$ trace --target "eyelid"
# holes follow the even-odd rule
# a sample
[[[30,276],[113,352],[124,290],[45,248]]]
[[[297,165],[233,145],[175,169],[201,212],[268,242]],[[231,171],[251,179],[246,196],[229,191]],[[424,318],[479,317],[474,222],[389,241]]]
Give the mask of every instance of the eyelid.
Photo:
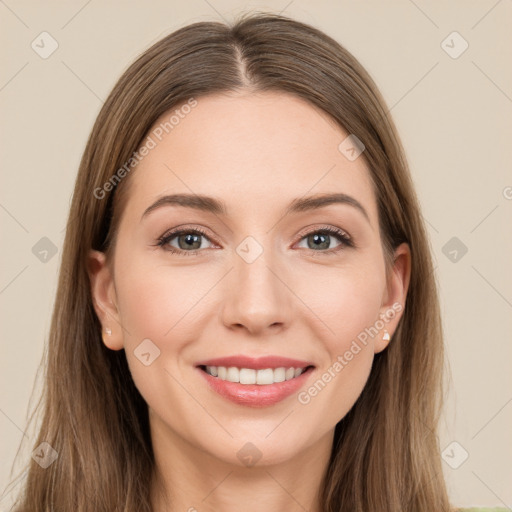
[[[215,237],[211,235],[209,230],[199,225],[191,224],[182,224],[176,226],[172,228],[167,229],[159,238],[160,239],[173,235],[179,234],[183,232],[195,232],[199,233],[204,236],[210,240],[213,240]]]
[[[319,232],[325,232],[337,234],[341,236],[342,235],[348,240],[352,241],[351,235],[345,230],[336,226],[326,225],[322,225],[311,225],[305,228],[298,233],[299,241],[304,237],[311,234]]]

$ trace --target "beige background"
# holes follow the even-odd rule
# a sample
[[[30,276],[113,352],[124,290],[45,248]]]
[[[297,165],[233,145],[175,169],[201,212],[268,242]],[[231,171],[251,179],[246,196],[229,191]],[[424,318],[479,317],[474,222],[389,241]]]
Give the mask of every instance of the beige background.
[[[1,157],[0,221],[2,229],[0,288],[1,325],[0,392],[1,510],[9,510],[12,488],[7,488],[11,466],[22,437],[30,446],[35,432],[25,430],[30,395],[48,331],[67,212],[79,160],[96,114],[118,77],[139,53],[168,33],[193,21],[231,19],[239,12],[253,9],[278,11],[319,27],[347,47],[369,71],[384,94],[403,140],[429,230],[440,285],[448,358],[453,380],[441,426],[441,444],[445,458],[443,466],[453,503],[457,505],[512,506],[512,343],[512,232],[511,228],[512,207],[512,2],[508,0],[434,2],[425,0],[347,2],[288,0],[269,2],[222,0],[123,2],[91,0],[52,2],[0,0],[1,31],[2,37],[0,95],[2,140]],[[46,30],[60,45],[53,54],[44,60],[30,46]],[[58,253],[43,263],[31,250],[45,236],[56,246]],[[467,247],[467,253],[453,261],[453,247],[445,245],[454,236]],[[463,42],[452,35],[442,47],[442,42],[455,30],[470,46],[457,59],[448,55],[461,49]],[[470,456],[461,464],[466,451]]]

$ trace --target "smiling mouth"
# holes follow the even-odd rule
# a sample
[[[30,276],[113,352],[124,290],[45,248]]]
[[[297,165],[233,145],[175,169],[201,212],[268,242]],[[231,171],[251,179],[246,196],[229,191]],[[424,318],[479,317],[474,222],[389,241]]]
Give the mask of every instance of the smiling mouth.
[[[285,367],[257,369],[217,366],[210,366],[200,365],[199,368],[207,374],[220,380],[247,385],[269,385],[295,379],[304,373],[312,370],[314,366],[310,365],[303,368],[289,367]]]

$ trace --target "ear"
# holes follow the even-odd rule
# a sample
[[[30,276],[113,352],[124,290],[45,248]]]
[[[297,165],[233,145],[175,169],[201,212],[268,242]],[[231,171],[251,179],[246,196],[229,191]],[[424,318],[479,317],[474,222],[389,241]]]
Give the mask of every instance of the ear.
[[[102,325],[102,338],[105,345],[112,350],[119,350],[124,348],[122,331],[117,306],[117,302],[113,277],[110,269],[106,262],[106,258],[104,253],[99,251],[91,250],[88,255],[87,268],[91,285],[91,293],[94,306],[97,315]]]
[[[411,266],[411,253],[408,243],[403,243],[394,251],[394,263],[388,279],[386,288],[383,297],[380,313],[380,320],[384,324],[377,337],[374,344],[374,352],[377,353],[385,349],[391,341],[400,319],[402,317],[405,307],[406,298],[410,280]],[[389,334],[389,340],[383,339],[386,330]]]

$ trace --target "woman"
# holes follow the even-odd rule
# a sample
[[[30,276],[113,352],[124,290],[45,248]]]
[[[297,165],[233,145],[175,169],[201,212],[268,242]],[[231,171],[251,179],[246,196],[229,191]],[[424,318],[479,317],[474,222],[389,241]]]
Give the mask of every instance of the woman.
[[[436,429],[442,403],[443,340],[438,300],[427,236],[401,144],[383,100],[370,76],[347,50],[315,28],[281,16],[258,14],[244,17],[231,27],[218,23],[194,23],[167,36],[144,53],[123,74],[98,115],[81,162],[68,222],[48,350],[44,413],[25,488],[15,511],[123,511],[232,510],[389,511],[451,511],[443,477]]]

